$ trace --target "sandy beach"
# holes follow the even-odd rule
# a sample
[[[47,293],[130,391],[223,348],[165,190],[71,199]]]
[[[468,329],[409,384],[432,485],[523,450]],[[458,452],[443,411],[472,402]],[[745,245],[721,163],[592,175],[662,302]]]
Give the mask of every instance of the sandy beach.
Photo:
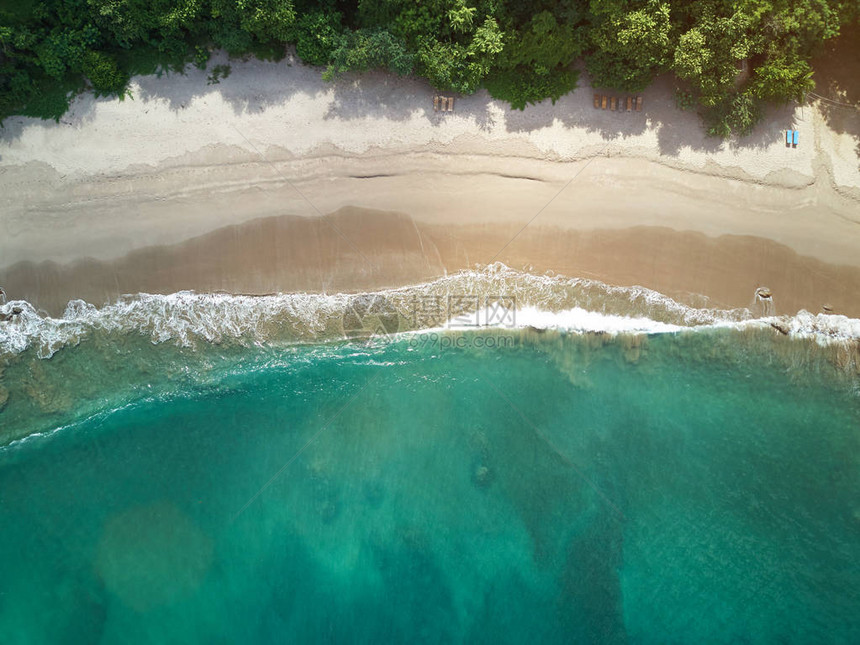
[[[317,70],[288,59],[279,63],[231,62],[232,74],[218,84],[207,85],[207,72],[190,68],[186,76],[142,77],[132,81],[133,101],[79,97],[59,124],[15,117],[0,132],[0,284],[11,299],[25,299],[56,315],[72,297],[100,305],[123,293],[225,290],[236,293],[355,291],[403,285],[496,261],[515,268],[598,279],[610,284],[647,286],[694,306],[748,307],[758,286],[770,287],[778,313],[819,312],[826,303],[834,312],[860,317],[860,164],[857,141],[847,130],[832,130],[817,104],[773,109],[750,138],[724,142],[707,138],[697,116],[676,109],[669,79],[660,80],[643,93],[642,112],[595,111],[587,77],[581,76],[580,89],[558,101],[513,111],[482,92],[457,99],[454,113],[434,113],[430,86],[377,73],[325,84]],[[784,129],[800,130],[800,146],[786,147]]]

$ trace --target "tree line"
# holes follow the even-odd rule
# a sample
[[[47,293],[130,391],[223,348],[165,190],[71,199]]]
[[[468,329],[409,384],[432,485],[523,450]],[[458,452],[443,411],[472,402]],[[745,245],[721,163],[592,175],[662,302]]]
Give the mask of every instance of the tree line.
[[[814,86],[810,61],[825,40],[837,36],[842,25],[860,20],[860,0],[40,0],[0,0],[0,121],[13,114],[59,119],[76,93],[89,88],[100,96],[126,96],[131,75],[180,71],[189,63],[204,68],[213,49],[224,49],[230,56],[280,60],[290,44],[305,63],[325,67],[324,78],[381,68],[398,75],[422,76],[440,91],[470,94],[482,87],[516,109],[550,98],[553,102],[576,87],[579,73],[572,63],[583,58],[593,86],[633,93],[643,90],[659,74],[670,72],[677,78],[679,107],[700,110],[711,135],[746,134],[759,118],[763,103],[801,100]],[[749,76],[738,81],[738,65],[746,60]]]

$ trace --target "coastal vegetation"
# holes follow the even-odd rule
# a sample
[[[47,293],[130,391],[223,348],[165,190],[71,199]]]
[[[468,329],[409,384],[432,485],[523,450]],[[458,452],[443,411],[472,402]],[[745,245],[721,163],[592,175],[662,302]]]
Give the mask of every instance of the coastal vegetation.
[[[181,71],[189,63],[204,68],[213,49],[225,50],[230,56],[280,60],[292,45],[302,62],[325,67],[325,79],[375,69],[423,77],[441,91],[470,94],[482,87],[518,109],[548,98],[554,101],[576,87],[579,74],[573,63],[583,59],[593,86],[633,93],[643,90],[658,74],[673,73],[686,108],[699,110],[711,135],[746,134],[760,117],[763,103],[801,100],[814,86],[811,61],[824,42],[860,19],[860,2],[853,0],[459,0],[0,0],[0,122],[13,114],[60,119],[77,93],[88,89],[100,96],[127,96],[131,75]],[[209,78],[215,83],[229,72],[222,67]]]

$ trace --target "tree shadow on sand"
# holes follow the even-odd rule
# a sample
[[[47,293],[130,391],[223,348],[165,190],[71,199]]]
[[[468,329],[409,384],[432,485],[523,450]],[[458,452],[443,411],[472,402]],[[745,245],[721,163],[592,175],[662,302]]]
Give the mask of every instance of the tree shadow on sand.
[[[131,99],[146,113],[151,102],[166,102],[172,112],[180,113],[197,101],[217,99],[228,104],[234,116],[262,113],[304,96],[309,99],[329,96],[331,100],[322,107],[324,120],[349,121],[369,118],[403,122],[417,117],[426,119],[435,127],[442,128],[450,117],[471,122],[480,132],[489,133],[503,128],[509,134],[528,134],[558,126],[582,129],[617,147],[652,147],[655,138],[660,157],[680,157],[684,151],[715,153],[727,144],[722,140],[708,136],[698,113],[680,110],[674,102],[675,80],[671,75],[663,75],[642,92],[643,110],[626,111],[626,98],[631,94],[591,87],[589,77],[580,63],[579,87],[554,103],[549,100],[515,111],[507,103],[493,99],[485,89],[469,96],[455,96],[454,115],[433,110],[434,88],[425,80],[412,77],[402,78],[380,71],[346,75],[330,83],[321,79],[321,68],[304,65],[291,50],[284,59],[275,63],[253,59],[230,60],[224,52],[214,54],[204,70],[189,65],[181,72],[135,77]],[[823,56],[823,68],[834,71],[828,78],[828,91],[839,100],[860,105],[860,61],[848,66],[848,57],[836,50]],[[779,138],[781,130],[793,123],[793,105],[769,108],[765,121],[751,135],[728,143],[733,149],[763,149]],[[79,128],[94,119],[101,104],[116,101],[87,93],[76,97],[69,112],[57,123],[50,121],[40,124],[47,134],[65,128]],[[823,105],[826,120],[837,132],[847,131],[857,138],[860,153],[860,120],[855,109]],[[0,131],[0,142],[17,141],[33,120],[13,116]],[[595,109],[593,99],[595,93],[619,99],[620,110]],[[215,82],[212,75],[215,65],[233,65],[233,73]],[[847,44],[850,34],[840,39]]]
[[[797,106],[795,102],[781,104],[769,104],[765,106],[761,121],[757,124],[752,132],[747,136],[730,140],[730,147],[735,150],[750,149],[761,151],[771,146],[776,141],[784,141],[784,130],[796,127],[798,119],[796,111]],[[808,118],[809,112],[804,114]]]
[[[451,94],[438,92],[425,80],[412,77],[398,77],[382,71],[371,71],[360,74],[349,73],[327,84],[333,94],[333,99],[324,115],[324,119],[345,121],[367,118],[382,118],[396,122],[409,120],[416,115],[429,119],[436,125],[442,124],[449,113],[433,110],[433,94]],[[455,99],[455,114],[473,116],[479,128],[485,130],[492,125],[486,114],[470,109],[468,99],[473,97]]]
[[[95,117],[96,105],[102,102],[116,100],[112,98],[96,98],[94,94],[88,92],[80,95],[74,99],[71,109],[64,114],[58,121],[50,120],[39,120],[40,127],[44,130],[46,138],[52,137],[53,133],[71,128],[76,129],[92,121]],[[20,139],[25,129],[33,124],[34,118],[19,116],[13,116],[4,120],[0,132],[0,142],[11,142]],[[4,156],[0,153],[0,163]]]
[[[235,115],[264,113],[268,108],[283,104],[297,94],[315,97],[328,90],[319,78],[319,69],[304,65],[291,51],[281,61],[263,61],[248,57],[231,59],[221,52],[212,56],[206,68],[202,70],[189,64],[181,73],[170,73],[167,77],[149,76],[136,77],[137,87],[134,100],[141,100],[145,103],[152,100],[166,100],[171,110],[178,111],[185,109],[196,99],[217,92],[230,107]],[[240,68],[228,76],[216,82],[212,80],[213,68],[219,65],[226,65]]]
[[[851,135],[856,143],[855,151],[860,157],[860,57],[857,52],[857,44],[860,40],[860,25],[844,29],[840,37],[825,43],[824,51],[814,62],[816,88],[812,98],[817,98],[821,112],[829,128],[838,133]]]
[[[329,86],[320,79],[320,70],[303,64],[291,51],[278,62],[256,60],[250,57],[231,59],[223,52],[217,52],[210,59],[205,69],[200,69],[188,63],[182,71],[165,71],[152,75],[135,76],[129,89],[131,96],[122,100],[133,101],[145,114],[151,102],[166,102],[172,112],[180,113],[197,100],[205,101],[207,96],[217,93],[231,108],[235,115],[264,113],[268,108],[283,104],[299,93],[313,97],[330,90]],[[114,103],[117,97],[97,97],[91,92],[83,92],[73,99],[70,109],[57,122],[50,120],[39,121],[39,125],[49,138],[52,132],[68,128],[78,128],[94,120],[100,105]],[[11,142],[20,139],[24,131],[34,123],[32,118],[16,116],[6,119],[0,129],[0,142]],[[213,68],[218,65],[241,66],[241,70],[213,83]]]
[[[617,97],[620,105],[625,105],[627,94],[606,90],[595,90],[590,86],[587,74],[583,70],[577,89],[552,103],[549,99],[521,110],[512,109],[506,102],[494,99],[483,89],[469,96],[455,95],[454,118],[470,120],[481,132],[489,132],[502,127],[510,134],[528,134],[560,125],[565,128],[582,128],[588,133],[598,133],[604,141],[624,145],[625,140],[645,134],[650,128],[656,131],[661,155],[677,156],[682,147],[708,152],[716,151],[722,144],[721,140],[707,137],[697,114],[680,112],[674,105],[668,79],[661,79],[642,93],[644,104],[642,111],[627,112],[625,106],[614,111],[594,109],[593,96],[595,92]],[[325,115],[326,119],[349,121],[355,119],[383,117],[395,121],[403,121],[418,115],[441,127],[452,114],[434,111],[432,98],[437,92],[426,80],[411,78],[397,78],[379,71],[360,75],[347,75],[331,84],[334,100]]]

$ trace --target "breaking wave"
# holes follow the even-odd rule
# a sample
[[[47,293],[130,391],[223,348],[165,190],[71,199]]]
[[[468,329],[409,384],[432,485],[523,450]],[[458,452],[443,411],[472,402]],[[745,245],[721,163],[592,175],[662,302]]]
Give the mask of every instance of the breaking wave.
[[[153,344],[171,342],[184,347],[194,347],[197,342],[215,343],[318,342],[364,334],[422,331],[427,329],[493,326],[566,330],[577,333],[618,333],[649,334],[679,332],[703,327],[772,328],[783,334],[827,343],[860,340],[860,320],[834,315],[814,315],[804,311],[792,316],[770,316],[754,302],[750,307],[727,310],[687,305],[645,287],[615,287],[593,280],[519,272],[499,263],[476,270],[463,272],[418,285],[361,294],[284,294],[256,296],[185,292],[166,295],[141,294],[124,296],[100,308],[77,299],[70,302],[61,318],[49,317],[24,301],[13,301],[0,306],[0,314],[9,320],[0,323],[0,354],[18,354],[32,347],[39,358],[48,358],[64,347],[80,343],[95,333],[147,335]]]

